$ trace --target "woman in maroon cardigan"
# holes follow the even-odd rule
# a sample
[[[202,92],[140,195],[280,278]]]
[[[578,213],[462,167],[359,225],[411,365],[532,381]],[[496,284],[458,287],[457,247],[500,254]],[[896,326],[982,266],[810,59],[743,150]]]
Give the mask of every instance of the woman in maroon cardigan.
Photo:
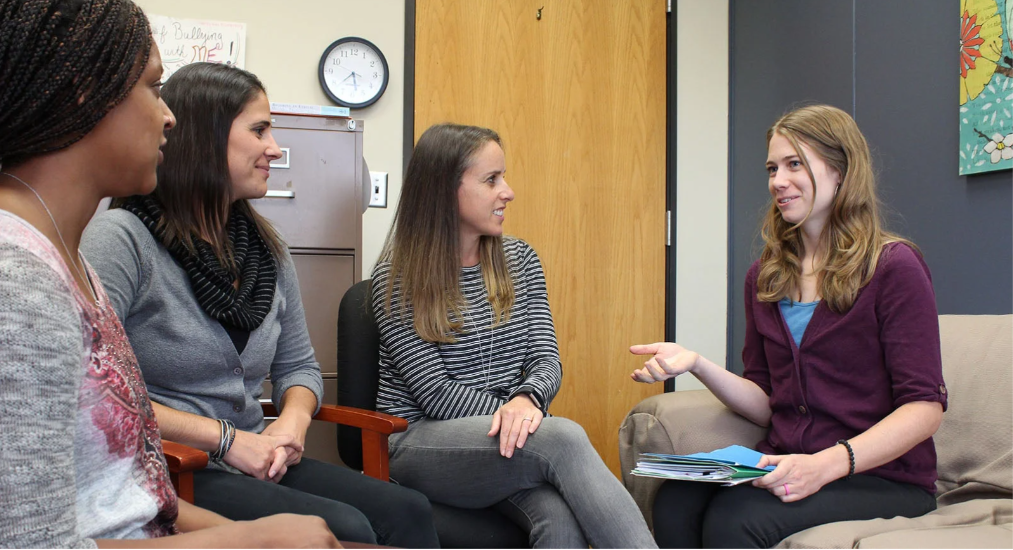
[[[770,547],[794,533],[823,523],[899,516],[916,517],[935,509],[936,455],[931,437],[939,426],[947,402],[941,363],[937,313],[929,269],[912,243],[881,228],[868,145],[851,116],[835,107],[816,105],[793,110],[775,123],[767,133],[770,208],[763,222],[764,251],[747,273],[745,285],[746,333],[741,377],[673,342],[633,346],[631,352],[652,357],[631,376],[638,382],[652,383],[690,371],[730,409],[770,431],[757,448],[765,454],[758,466],[775,465],[775,470],[752,483],[726,488],[707,483],[667,481],[657,493],[654,509],[655,535],[660,547]]]

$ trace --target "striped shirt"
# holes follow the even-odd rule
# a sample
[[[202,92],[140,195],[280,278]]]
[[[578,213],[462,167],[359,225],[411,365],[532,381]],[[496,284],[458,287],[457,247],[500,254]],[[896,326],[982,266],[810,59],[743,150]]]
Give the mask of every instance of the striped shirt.
[[[385,292],[391,265],[383,261],[374,268],[372,306],[380,332],[380,377],[376,410],[404,418],[410,422],[426,418],[441,420],[491,414],[513,397],[524,393],[531,394],[546,412],[561,383],[562,371],[542,267],[535,251],[521,239],[505,238],[503,246],[515,292],[515,301],[507,323],[492,327],[493,312],[487,296],[480,265],[461,268],[460,289],[466,302],[463,333],[455,335],[456,343],[436,343],[424,341],[413,328],[410,307],[403,319],[398,317],[400,298],[398,285],[394,286],[390,317],[385,310]]]

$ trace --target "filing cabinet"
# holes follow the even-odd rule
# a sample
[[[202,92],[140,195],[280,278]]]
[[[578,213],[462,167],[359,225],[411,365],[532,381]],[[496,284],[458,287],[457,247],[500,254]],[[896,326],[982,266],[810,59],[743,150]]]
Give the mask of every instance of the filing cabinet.
[[[324,380],[324,404],[337,404],[337,308],[345,291],[360,279],[362,254],[362,218],[365,193],[363,186],[368,177],[362,155],[362,122],[345,118],[272,114],[272,134],[284,155],[272,165],[267,197],[251,201],[255,209],[272,223],[290,249],[297,274],[310,337]],[[305,456],[339,464],[334,426],[314,421],[307,435]],[[264,383],[264,398],[269,399],[271,382]]]

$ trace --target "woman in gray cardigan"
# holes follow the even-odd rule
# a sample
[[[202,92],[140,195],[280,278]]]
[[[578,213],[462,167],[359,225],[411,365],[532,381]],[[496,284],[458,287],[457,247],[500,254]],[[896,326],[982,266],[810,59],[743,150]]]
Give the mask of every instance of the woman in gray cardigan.
[[[407,547],[434,547],[438,545],[428,500],[415,491],[375,480],[348,469],[302,457],[305,434],[322,398],[322,377],[309,339],[294,266],[285,246],[270,224],[253,210],[248,200],[265,195],[270,162],[282,155],[271,134],[270,108],[263,85],[253,74],[227,65],[200,63],[183,67],[167,81],[161,93],[178,118],[153,194],[121,200],[91,223],[81,245],[101,276],[138,357],[163,437],[210,452],[213,466],[195,474],[195,503],[232,519],[247,520],[279,512],[301,512],[322,516],[340,539]],[[264,380],[270,373],[279,418],[266,427],[258,400]]]

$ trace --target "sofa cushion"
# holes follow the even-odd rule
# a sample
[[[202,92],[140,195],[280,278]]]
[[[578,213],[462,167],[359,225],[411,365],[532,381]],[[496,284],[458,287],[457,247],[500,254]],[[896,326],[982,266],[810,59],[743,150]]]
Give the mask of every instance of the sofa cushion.
[[[937,498],[941,506],[978,498],[1011,498],[1013,491],[1013,371],[1013,315],[941,315],[940,328],[944,378],[948,389],[949,407],[935,436],[938,464]]]
[[[1010,524],[1000,525],[958,526],[936,529],[899,530],[870,537],[862,540],[856,548],[1009,548],[1013,547],[1013,531]]]
[[[896,518],[840,522],[818,526],[797,533],[779,543],[778,548],[852,548],[857,547],[926,548],[935,547],[958,548],[982,547],[997,548],[1011,548],[1010,527],[1013,520],[1013,499],[980,499],[943,507],[918,518]],[[933,533],[939,533],[938,541],[934,540]],[[1003,544],[995,544],[997,536]],[[956,536],[963,537],[955,544]]]

